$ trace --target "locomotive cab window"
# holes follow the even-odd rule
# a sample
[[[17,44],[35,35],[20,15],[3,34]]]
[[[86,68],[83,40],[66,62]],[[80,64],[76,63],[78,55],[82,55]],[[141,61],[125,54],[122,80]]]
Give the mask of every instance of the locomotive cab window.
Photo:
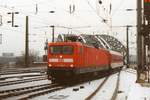
[[[61,51],[62,47],[60,46],[51,46],[50,49],[50,53],[53,54],[61,54]]]
[[[63,46],[63,54],[72,54],[73,52],[73,47],[71,46]]]
[[[50,53],[53,54],[73,54],[73,46],[50,46]]]

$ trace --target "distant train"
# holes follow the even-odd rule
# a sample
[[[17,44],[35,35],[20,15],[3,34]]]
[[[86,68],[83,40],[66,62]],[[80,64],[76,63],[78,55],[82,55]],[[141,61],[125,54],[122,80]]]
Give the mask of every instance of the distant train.
[[[84,77],[87,77],[96,74],[106,71],[106,72],[111,70],[114,69],[119,68],[123,66],[123,56],[121,53],[107,49],[103,47],[101,47],[100,48],[100,43],[96,43],[92,41],[91,45],[88,45],[87,42],[85,44],[83,41],[84,38],[80,36],[80,39],[79,36],[69,36],[69,38],[65,40],[58,42],[48,43],[48,70],[47,68],[48,79],[51,79],[53,83],[54,82],[60,82],[74,80]],[[101,44],[102,45],[104,46],[104,44]],[[89,36],[90,38],[92,37],[90,36]]]

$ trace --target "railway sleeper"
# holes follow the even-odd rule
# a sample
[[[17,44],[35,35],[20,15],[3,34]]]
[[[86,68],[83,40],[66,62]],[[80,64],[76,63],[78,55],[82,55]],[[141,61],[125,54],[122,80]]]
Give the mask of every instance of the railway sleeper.
[[[18,96],[24,94],[26,94],[38,91],[43,90],[49,88],[50,88],[56,85],[57,87],[57,84],[50,85],[49,83],[49,85],[36,87],[30,88],[23,88],[23,89],[19,91],[13,90],[8,93],[0,94],[0,98],[6,98],[14,96]],[[27,89],[29,90],[26,90]]]

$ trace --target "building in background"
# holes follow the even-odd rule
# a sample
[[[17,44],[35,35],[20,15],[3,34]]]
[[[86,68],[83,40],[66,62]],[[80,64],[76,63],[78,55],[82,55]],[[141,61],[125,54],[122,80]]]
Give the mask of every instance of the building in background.
[[[14,57],[14,53],[2,53],[2,57],[6,57],[9,58]]]
[[[6,66],[10,66],[15,65],[16,61],[16,56],[15,58],[14,53],[9,53],[5,52],[7,53],[2,53],[2,56],[0,58],[0,66],[3,66],[1,67]]]

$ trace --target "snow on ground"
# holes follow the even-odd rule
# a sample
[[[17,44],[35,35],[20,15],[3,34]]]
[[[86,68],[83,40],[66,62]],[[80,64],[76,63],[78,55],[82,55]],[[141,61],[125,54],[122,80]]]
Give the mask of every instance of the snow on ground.
[[[117,100],[150,100],[150,88],[146,87],[143,87],[139,84],[134,82],[136,82],[136,74],[127,72],[128,71],[122,71],[121,73],[121,77],[120,81],[121,79],[120,83],[119,90],[121,93],[118,94]]]
[[[6,75],[1,75],[0,78],[7,78],[4,80],[0,80],[0,82],[6,82],[13,81],[17,80],[15,81],[25,79],[33,78],[37,77],[41,75],[41,73],[24,73],[22,74],[14,74],[10,75],[12,74]],[[26,74],[28,76],[32,76],[33,74],[33,77],[26,77]],[[36,75],[37,75],[37,76],[36,77]]]
[[[132,88],[135,83],[136,75],[132,73],[130,73],[126,71],[122,71],[120,75],[121,75],[120,79],[120,83],[119,90],[121,93],[118,94],[117,100],[126,100],[128,96],[130,91],[131,91],[131,86]]]
[[[139,84],[135,83],[136,81],[136,72],[134,69],[134,73],[131,73],[132,69],[128,69],[128,71],[124,70],[120,73],[120,83],[119,88],[118,95],[116,100],[150,100],[150,87],[143,87]],[[83,100],[93,92],[94,92],[99,85],[105,79],[103,78],[101,79],[100,79],[89,82],[84,83],[73,87],[69,87],[65,89],[51,93],[41,96],[32,99],[35,100]],[[92,100],[110,100],[110,96],[111,97],[115,87],[117,78],[117,74],[114,74],[109,78],[102,88],[95,96]],[[41,81],[37,81],[25,83],[19,84],[11,85],[0,87],[0,90],[5,90],[18,88],[32,86],[44,84],[51,83],[51,81],[47,80],[43,80]],[[73,91],[74,88],[80,89],[77,91]],[[82,86],[84,86],[84,88],[79,88]]]
[[[0,75],[0,78],[11,77],[15,77],[27,75],[40,75],[42,74],[38,72],[34,73],[33,72],[29,73],[25,73],[19,74],[14,74],[4,75]]]
[[[146,87],[143,87],[139,84],[135,83],[136,81],[136,77],[135,70],[132,71],[135,73],[131,73],[132,69],[128,70],[130,71],[122,71],[120,75],[120,81],[119,92],[116,100],[150,100],[150,88]],[[95,90],[104,79],[98,79],[100,80],[91,81],[89,85],[89,83],[85,83],[74,87],[70,87],[62,90],[47,94],[48,95],[40,96],[32,99],[35,100],[83,100],[89,95],[93,92],[95,91]],[[111,76],[104,86],[95,96],[92,100],[110,100],[110,96],[111,97],[115,87],[117,78],[117,74],[115,74]],[[79,91],[73,91],[73,88],[79,88]],[[84,88],[82,89],[80,89],[80,86],[84,86]]]
[[[95,90],[104,79],[103,77],[102,79],[96,80],[89,82],[84,83],[76,86],[75,87],[71,87],[58,91],[42,96],[40,96],[36,98],[32,99],[35,100],[83,100],[89,95],[93,92],[95,91]],[[74,88],[79,88],[79,91],[73,91]],[[80,86],[84,86],[84,88],[82,89],[80,89]]]
[[[35,98],[32,100],[83,100],[88,97],[91,93],[93,93],[102,82],[105,79],[103,78],[101,79],[95,80],[90,82],[84,83],[74,87],[70,87],[63,90],[54,92],[46,95]],[[105,91],[109,93],[106,94],[106,97],[105,99],[103,97],[105,96],[101,95],[100,97],[98,96],[96,96],[96,98],[92,100],[108,100],[110,99],[107,99],[107,97],[111,97],[113,91],[115,89],[111,89],[114,88],[116,83],[117,78],[117,74],[115,74],[113,75],[109,78],[109,82],[106,84],[105,89],[107,86],[108,91],[107,91],[104,89],[103,88],[102,92],[106,92]],[[73,91],[74,88],[79,88],[79,91]],[[82,89],[80,89],[80,86],[84,86],[84,88]],[[112,86],[111,87],[111,88],[109,88],[110,83]],[[107,94],[111,94],[109,95],[111,96],[107,96]],[[112,91],[109,91],[109,89],[113,90]],[[114,84],[111,84],[112,83],[114,82]],[[99,99],[100,98],[102,99]]]
[[[1,80],[0,81],[1,82],[6,82],[18,80],[21,80],[21,78],[7,78],[9,79]]]
[[[28,77],[19,77],[19,76],[16,78],[9,78],[4,80],[0,80],[0,84],[1,82],[5,82],[16,81],[20,80],[29,79],[41,77],[42,76],[38,76]]]
[[[33,86],[45,84],[50,84],[52,82],[49,80],[43,80],[39,81],[36,81],[24,83],[12,85],[4,86],[0,87],[0,91],[4,90],[8,90],[13,89],[25,87]]]
[[[118,76],[118,74],[115,74],[110,77],[109,78],[99,92],[94,96],[92,100],[111,100],[111,96],[112,98],[113,93],[115,90],[116,85]]]

